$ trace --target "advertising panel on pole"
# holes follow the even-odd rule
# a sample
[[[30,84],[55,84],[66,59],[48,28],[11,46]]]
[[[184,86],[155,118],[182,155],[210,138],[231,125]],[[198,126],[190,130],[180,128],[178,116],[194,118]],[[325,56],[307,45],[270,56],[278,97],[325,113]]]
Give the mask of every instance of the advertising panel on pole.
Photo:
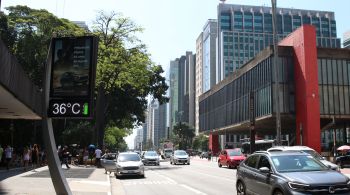
[[[70,37],[52,38],[52,45],[51,77],[50,82],[50,96],[48,112],[48,117],[55,118],[92,118],[93,114],[93,94],[95,83],[98,41],[97,37],[91,36],[83,36],[81,37]]]

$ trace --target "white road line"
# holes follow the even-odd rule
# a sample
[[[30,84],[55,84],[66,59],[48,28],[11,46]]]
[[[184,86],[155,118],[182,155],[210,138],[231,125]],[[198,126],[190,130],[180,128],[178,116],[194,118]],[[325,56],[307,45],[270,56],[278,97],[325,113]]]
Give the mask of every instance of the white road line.
[[[181,184],[179,185],[197,194],[203,195],[207,195],[206,194],[198,190],[184,184]]]
[[[105,186],[110,186],[110,183],[108,183],[105,181],[91,181],[85,180],[82,180],[78,181],[73,181],[71,182],[82,183],[93,184]]]
[[[108,174],[106,175],[107,179],[107,183],[111,186],[110,177],[110,175]],[[109,188],[109,192],[108,190],[107,195],[111,195],[111,188]]]

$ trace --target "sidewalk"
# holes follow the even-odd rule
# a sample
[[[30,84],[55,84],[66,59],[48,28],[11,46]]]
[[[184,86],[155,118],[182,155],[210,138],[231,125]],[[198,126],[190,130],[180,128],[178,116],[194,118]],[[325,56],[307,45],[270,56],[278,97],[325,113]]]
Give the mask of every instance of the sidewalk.
[[[114,174],[109,175],[104,173],[104,169],[97,169],[94,167],[89,168],[81,167],[71,166],[71,169],[67,169],[63,168],[65,174],[69,185],[71,190],[74,195],[113,195],[111,194],[123,195],[125,194],[124,190],[119,180],[115,179]],[[13,176],[12,175],[4,180],[0,180],[0,194],[12,195],[13,194],[38,195],[54,195],[56,194],[51,180],[49,171],[47,166],[34,170],[21,173],[17,170],[13,169],[9,171],[3,170],[0,171],[0,175],[3,174],[9,174],[17,172],[17,175]]]

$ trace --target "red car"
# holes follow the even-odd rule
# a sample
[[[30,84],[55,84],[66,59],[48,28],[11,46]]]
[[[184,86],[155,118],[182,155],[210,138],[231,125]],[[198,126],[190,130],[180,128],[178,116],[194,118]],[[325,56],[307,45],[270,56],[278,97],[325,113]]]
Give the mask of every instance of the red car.
[[[238,165],[246,158],[243,153],[242,153],[240,148],[237,148],[233,149],[225,149],[220,153],[218,161],[218,165],[219,167],[226,166],[229,168],[237,168]]]

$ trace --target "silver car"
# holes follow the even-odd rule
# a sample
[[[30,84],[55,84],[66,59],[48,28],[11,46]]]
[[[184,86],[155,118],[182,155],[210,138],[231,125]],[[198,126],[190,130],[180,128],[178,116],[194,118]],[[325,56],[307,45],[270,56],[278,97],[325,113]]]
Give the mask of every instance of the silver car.
[[[124,152],[119,154],[116,163],[116,169],[115,176],[118,178],[122,176],[129,175],[134,175],[138,176],[145,177],[144,166],[139,155],[140,154],[138,154],[134,152]]]
[[[267,150],[268,152],[281,151],[302,151],[311,155],[315,158],[320,161],[325,165],[333,170],[340,172],[340,167],[337,165],[328,161],[318,153],[316,151],[309,147],[305,146],[276,146]]]
[[[180,164],[186,164],[190,165],[190,158],[188,154],[187,155],[186,151],[182,150],[175,150],[173,154],[171,155],[170,160],[170,164],[175,164],[173,165]]]
[[[142,162],[143,160],[144,165],[155,165],[159,166],[160,164],[159,156],[156,151],[147,151],[143,154],[142,158]]]

